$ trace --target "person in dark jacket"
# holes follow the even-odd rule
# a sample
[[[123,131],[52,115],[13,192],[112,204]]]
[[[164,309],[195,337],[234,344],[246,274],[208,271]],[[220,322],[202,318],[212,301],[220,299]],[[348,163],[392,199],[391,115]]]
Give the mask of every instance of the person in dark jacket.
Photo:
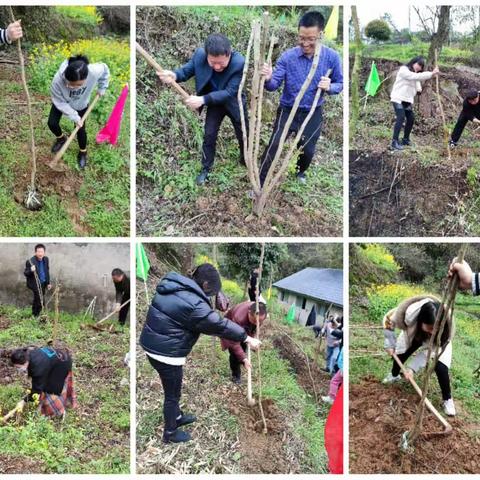
[[[465,127],[469,121],[480,125],[480,92],[476,89],[468,92],[463,102],[463,106],[451,135],[451,138],[449,143],[451,147],[455,147],[458,143]]]
[[[236,384],[241,384],[241,365],[243,364],[248,371],[251,367],[246,354],[246,344],[241,342],[225,339],[221,340],[222,350],[229,350],[229,360],[232,378],[232,382]],[[225,317],[243,328],[249,336],[254,336],[256,332],[256,302],[252,301],[245,301],[235,306],[226,313]],[[260,326],[264,321],[267,314],[267,309],[265,303],[259,303],[259,320]]]
[[[14,350],[11,355],[11,362],[17,369],[31,377],[32,382],[31,389],[23,399],[23,403],[38,400],[41,413],[48,416],[64,416],[66,406],[76,407],[76,400],[73,388],[72,363],[72,357],[66,349],[57,349],[47,346],[42,348],[26,348]]]
[[[38,318],[44,305],[44,297],[46,289],[50,290],[51,288],[49,266],[49,259],[45,256],[46,248],[44,244],[37,244],[35,247],[35,254],[28,260],[26,262],[24,273],[26,280],[27,287],[33,292],[32,313],[33,316]]]
[[[128,300],[130,300],[130,280],[128,276],[119,268],[115,268],[112,272],[112,279],[114,283],[116,294],[116,309],[119,313],[119,322],[121,326],[124,326],[125,324],[129,309],[130,303],[128,303],[122,307],[123,304]]]
[[[211,264],[203,264],[195,269],[191,278],[172,272],[166,275],[157,286],[155,295],[147,313],[147,318],[140,337],[140,344],[145,351],[149,362],[159,374],[165,394],[163,409],[165,426],[163,436],[163,442],[185,442],[191,439],[190,434],[178,428],[196,421],[195,416],[183,413],[179,407],[184,365],[187,357],[201,334],[213,335],[239,342],[246,342],[255,350],[262,342],[249,336],[243,328],[227,319],[222,317],[212,309],[210,298],[216,296],[221,289],[221,280],[218,271]]]
[[[248,292],[249,300],[255,302],[256,300],[256,291],[259,273],[259,269],[258,267],[253,269],[250,275],[248,283]],[[261,293],[261,289],[259,285],[259,296]]]
[[[231,121],[240,147],[240,163],[244,164],[243,138],[237,94],[242,78],[245,59],[239,52],[233,51],[229,39],[222,34],[212,34],[206,38],[204,48],[198,48],[187,63],[174,71],[164,70],[157,73],[162,82],[169,84],[173,82],[184,82],[195,76],[196,95],[191,96],[185,100],[186,105],[194,110],[202,109],[205,105],[207,109],[205,124],[204,138],[202,148],[202,169],[196,180],[198,185],[202,185],[206,180],[214,162],[218,133],[223,120],[227,116]]]

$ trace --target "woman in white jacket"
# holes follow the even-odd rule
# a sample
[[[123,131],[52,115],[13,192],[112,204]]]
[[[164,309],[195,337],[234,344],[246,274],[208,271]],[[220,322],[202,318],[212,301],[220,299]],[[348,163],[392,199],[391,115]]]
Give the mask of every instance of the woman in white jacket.
[[[441,302],[433,296],[420,295],[403,301],[398,307],[388,312],[383,319],[385,341],[384,346],[387,352],[391,355],[395,352],[402,363],[406,363],[411,356],[416,354],[407,367],[406,377],[412,376],[427,365],[428,344],[433,331],[436,315]],[[453,417],[456,413],[451,393],[449,370],[451,366],[452,356],[453,318],[449,317],[440,341],[441,347],[440,354],[435,367],[435,371],[442,394],[444,412]],[[384,385],[401,380],[400,367],[393,358],[392,370],[383,381]],[[397,340],[395,335],[395,328],[400,328],[402,331]]]
[[[436,66],[432,72],[424,72],[425,64],[425,59],[422,57],[414,57],[408,64],[401,66],[397,74],[395,82],[392,89],[390,98],[394,108],[396,118],[391,146],[393,150],[402,150],[404,146],[411,146],[410,135],[414,122],[413,104],[415,96],[422,91],[421,82],[430,79],[434,76],[439,74],[439,70]],[[401,143],[399,137],[401,130],[404,125],[404,135]]]

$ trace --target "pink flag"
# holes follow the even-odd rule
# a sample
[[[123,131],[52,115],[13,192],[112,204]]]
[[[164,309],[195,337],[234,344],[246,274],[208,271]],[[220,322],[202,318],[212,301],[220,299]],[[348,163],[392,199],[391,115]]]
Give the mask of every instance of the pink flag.
[[[96,137],[96,143],[102,143],[108,141],[110,144],[115,145],[117,144],[124,109],[129,89],[127,83],[121,93],[105,125],[98,133]]]

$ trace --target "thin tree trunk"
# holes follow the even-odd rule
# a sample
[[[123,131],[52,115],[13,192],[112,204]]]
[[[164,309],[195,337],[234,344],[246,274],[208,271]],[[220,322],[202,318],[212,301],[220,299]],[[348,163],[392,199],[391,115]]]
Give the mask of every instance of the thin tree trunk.
[[[354,62],[351,75],[351,97],[350,108],[351,112],[350,117],[350,142],[354,138],[357,128],[360,107],[359,90],[360,89],[359,82],[359,72],[361,67],[362,53],[362,46],[361,35],[356,5],[351,7],[352,15],[352,20],[354,29],[355,53]]]

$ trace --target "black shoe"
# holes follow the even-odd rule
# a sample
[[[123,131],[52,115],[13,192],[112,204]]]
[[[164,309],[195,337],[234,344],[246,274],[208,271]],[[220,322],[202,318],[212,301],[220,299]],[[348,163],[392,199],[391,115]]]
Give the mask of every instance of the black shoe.
[[[179,427],[193,423],[197,420],[197,417],[195,415],[191,414],[183,414],[183,412],[181,416],[178,420],[177,418],[177,428]]]
[[[402,141],[401,145],[404,146],[412,146],[412,142],[408,139],[406,138],[405,137]]]
[[[298,172],[296,175],[297,181],[302,184],[306,184],[306,177],[304,172]]]
[[[58,138],[57,138],[52,147],[51,150],[52,153],[56,153],[60,150],[67,140],[67,138],[64,134],[62,137]]]
[[[449,142],[449,146],[450,148],[454,148],[458,146],[458,143],[453,141],[454,140],[450,140]]]
[[[205,169],[202,169],[201,173],[197,176],[196,180],[196,184],[199,185],[199,186],[204,184],[207,179],[209,171]]]
[[[163,442],[166,443],[180,443],[187,442],[191,440],[191,435],[187,432],[180,430],[176,429],[176,430],[170,432],[165,430],[163,434]]]
[[[395,151],[396,150],[400,151],[403,150],[403,146],[396,140],[393,140],[391,144],[391,149]]]
[[[232,382],[237,385],[240,385],[241,383],[241,377],[240,375],[236,376],[238,375],[232,375]]]
[[[88,158],[86,152],[82,152],[80,151],[77,156],[77,158],[78,164],[80,169],[84,169],[86,167]]]

